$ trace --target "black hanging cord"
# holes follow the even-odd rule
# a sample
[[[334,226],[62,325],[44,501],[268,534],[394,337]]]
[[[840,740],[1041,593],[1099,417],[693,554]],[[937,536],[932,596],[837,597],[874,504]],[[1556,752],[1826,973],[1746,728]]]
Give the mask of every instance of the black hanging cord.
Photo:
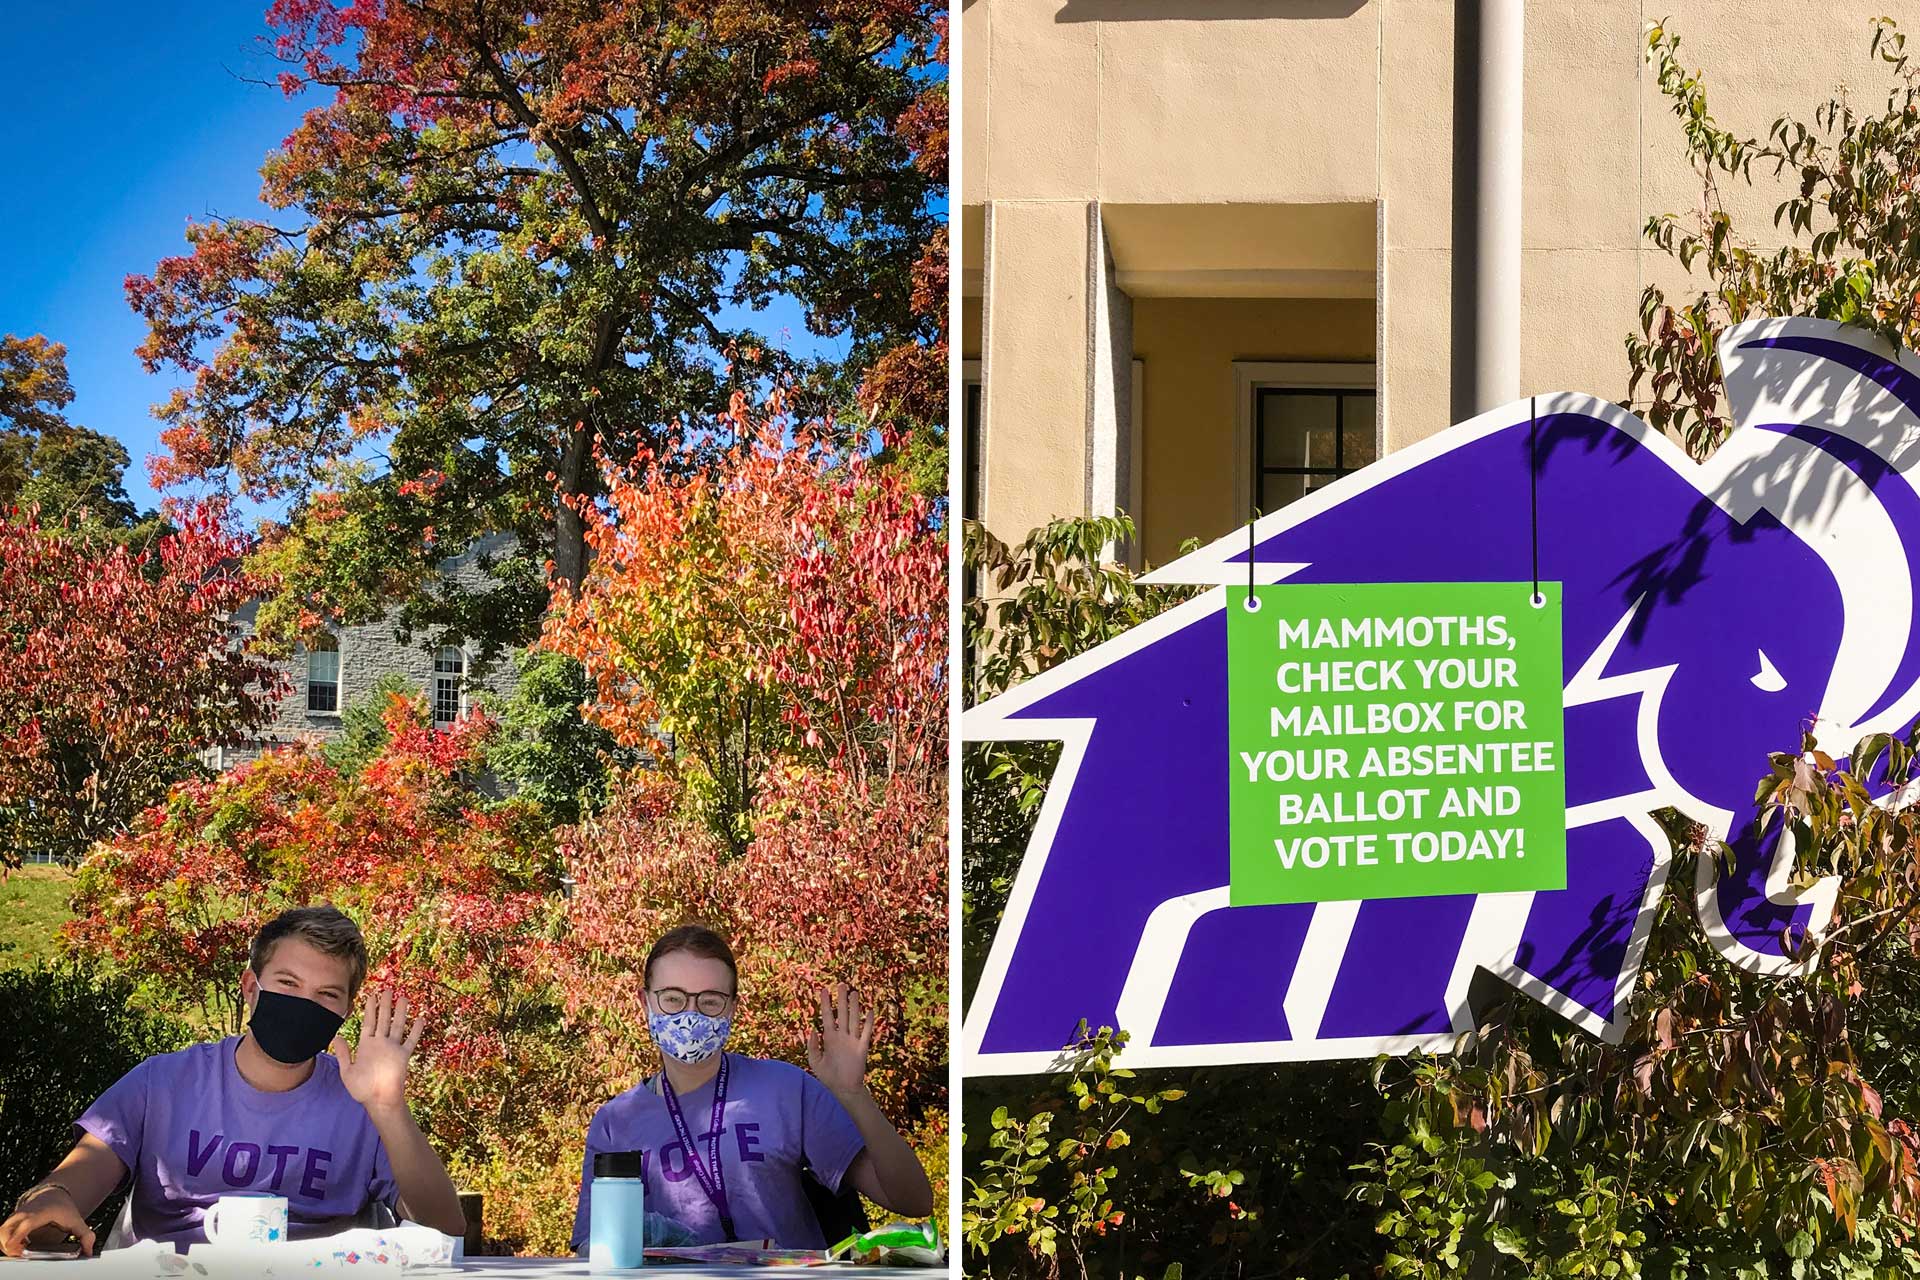
[[[1247,525],[1249,540],[1249,549],[1248,556],[1249,576],[1248,595],[1246,607],[1249,611],[1255,611],[1258,607],[1254,594],[1255,588],[1255,526],[1258,515],[1257,507],[1250,509],[1250,517]]]
[[[1538,488],[1537,429],[1537,397],[1530,397],[1529,463],[1532,572],[1533,584],[1529,603],[1538,608],[1542,604],[1539,586]]]

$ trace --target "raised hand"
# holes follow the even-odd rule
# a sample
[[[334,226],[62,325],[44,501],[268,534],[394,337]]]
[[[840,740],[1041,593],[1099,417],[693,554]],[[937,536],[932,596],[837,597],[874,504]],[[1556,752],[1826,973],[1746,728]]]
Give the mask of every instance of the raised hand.
[[[392,990],[383,989],[367,995],[357,1047],[350,1052],[343,1038],[336,1035],[329,1049],[339,1061],[340,1078],[351,1096],[370,1112],[405,1108],[409,1061],[424,1031],[425,1015],[416,1017],[408,1024],[409,1003],[403,995],[396,1001]]]
[[[874,1037],[875,1023],[872,1011],[864,1004],[858,992],[843,982],[830,989],[822,989],[818,996],[821,1016],[819,1028],[808,1032],[806,1045],[811,1072],[836,1095],[863,1091],[866,1060]]]

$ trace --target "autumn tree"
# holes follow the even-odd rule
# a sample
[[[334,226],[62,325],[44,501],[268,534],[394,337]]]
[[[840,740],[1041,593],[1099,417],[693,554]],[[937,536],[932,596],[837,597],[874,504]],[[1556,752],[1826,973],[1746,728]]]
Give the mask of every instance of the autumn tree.
[[[90,537],[143,541],[164,529],[157,513],[140,514],[124,490],[122,478],[130,460],[125,446],[113,438],[70,421],[65,412],[73,399],[63,345],[36,334],[24,337],[0,334],[0,509],[36,507],[49,519]]]
[[[426,1044],[422,1086],[435,1134],[465,1184],[487,1190],[488,1228],[549,1251],[563,1247],[587,1115],[652,1061],[642,994],[646,948],[664,930],[697,916],[727,931],[741,956],[740,1050],[799,1061],[818,986],[851,980],[883,1009],[868,1084],[941,1181],[946,1136],[945,533],[906,470],[831,446],[783,413],[779,397],[765,411],[734,405],[727,434],[740,440],[695,468],[672,456],[605,468],[606,501],[582,506],[595,557],[578,593],[559,586],[542,647],[522,665],[531,687],[504,703],[505,727],[475,716],[443,734],[426,726],[418,699],[389,699],[377,734],[362,731],[354,753],[285,748],[218,780],[188,782],[85,865],[74,938],[228,1020],[246,936],[283,903],[332,897],[363,920],[381,972],[420,993],[448,1030]],[[537,784],[496,802],[475,776],[498,764]],[[659,766],[595,779],[586,763],[644,750]],[[557,712],[589,703],[593,734],[576,734]],[[717,812],[714,801],[740,769],[751,787]],[[554,831],[551,822],[565,801],[581,804],[582,821]],[[750,716],[752,751],[738,748]]]
[[[200,749],[247,734],[267,722],[286,682],[267,661],[248,650],[230,628],[231,613],[269,586],[238,568],[245,541],[224,529],[218,509],[200,506],[177,513],[178,528],[144,549],[92,547],[66,527],[44,523],[30,511],[0,523],[0,866],[17,866],[28,851],[74,862],[95,842],[118,833],[143,808],[164,798],[171,784],[195,773]]]
[[[844,774],[863,795],[879,791],[893,775],[934,766],[943,736],[929,723],[931,690],[944,689],[944,540],[930,522],[931,506],[903,471],[829,449],[811,427],[794,427],[777,397],[770,413],[736,402],[730,421],[741,439],[706,469],[688,467],[681,450],[607,472],[607,511],[588,510],[587,536],[596,561],[580,593],[557,600],[542,643],[583,663],[594,692],[589,714],[623,746],[646,751],[685,782],[690,803],[736,852],[752,840],[769,771],[785,759]]]
[[[794,425],[778,397],[763,411],[733,406],[735,443],[705,468],[689,469],[670,456],[608,470],[606,507],[587,510],[593,565],[579,592],[555,601],[542,646],[580,661],[589,681],[589,716],[624,746],[649,750],[660,763],[615,787],[607,807],[561,836],[575,888],[569,907],[577,977],[563,985],[602,1057],[634,1071],[651,1060],[642,992],[645,954],[654,937],[692,916],[726,930],[741,957],[743,1050],[799,1061],[816,988],[840,979],[854,983],[884,1010],[868,1084],[942,1182],[947,1044],[945,533],[907,468],[826,445],[819,424]]]
[[[1700,181],[1700,201],[1692,213],[1652,215],[1644,228],[1647,240],[1699,278],[1699,289],[1675,290],[1651,283],[1641,292],[1639,332],[1627,335],[1631,406],[1653,425],[1676,435],[1697,459],[1710,455],[1734,427],[1720,388],[1719,337],[1728,327],[1754,317],[1801,315],[1834,320],[1873,330],[1904,350],[1920,349],[1920,237],[1920,72],[1896,23],[1881,17],[1871,28],[1870,46],[1889,71],[1884,98],[1838,90],[1809,113],[1780,115],[1763,138],[1744,136],[1722,126],[1710,111],[1706,76],[1684,64],[1677,33],[1656,23],[1647,32],[1647,63],[1679,126],[1687,157]],[[1726,208],[1721,189],[1736,183],[1778,189],[1772,227],[1739,226]]]
[[[881,430],[881,464],[899,466],[911,479],[912,487],[944,514],[949,490],[948,392],[949,340],[947,309],[949,293],[949,228],[937,227],[913,267],[910,307],[925,329],[883,353],[864,372],[855,398],[865,424]],[[922,102],[916,164],[933,179],[944,182],[948,124],[943,97]]]
[[[847,339],[846,369],[859,369],[930,323],[911,310],[912,268],[936,226],[930,202],[940,176],[915,162],[945,116],[938,76],[945,8],[928,0],[630,0],[614,3],[403,0],[338,8],[327,0],[278,0],[269,12],[285,91],[321,99],[263,168],[264,197],[283,220],[217,219],[190,227],[191,251],[127,282],[129,300],[150,325],[142,359],[192,376],[167,405],[158,483],[211,482],[291,504],[291,517],[266,552],[287,577],[283,595],[260,613],[264,631],[298,629],[317,611],[367,617],[389,598],[404,599],[403,625],[462,622],[486,643],[529,639],[546,602],[543,557],[567,583],[580,581],[587,548],[577,500],[596,493],[596,453],[619,461],[701,430],[738,390],[785,371],[803,395],[847,401],[844,372],[797,359],[743,317],[780,295],[800,300],[812,331]],[[430,570],[488,531],[512,531],[526,553],[500,561],[478,607]]]

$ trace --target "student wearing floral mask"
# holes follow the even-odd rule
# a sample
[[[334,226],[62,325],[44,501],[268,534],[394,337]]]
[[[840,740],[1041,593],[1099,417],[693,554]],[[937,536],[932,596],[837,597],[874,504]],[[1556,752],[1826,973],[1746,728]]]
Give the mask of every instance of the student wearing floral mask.
[[[819,994],[821,1024],[807,1039],[810,1072],[784,1062],[732,1055],[724,1048],[738,1004],[736,962],[724,938],[701,926],[688,924],[659,938],[649,953],[644,974],[650,1033],[662,1056],[663,1072],[604,1104],[591,1121],[572,1244],[581,1251],[589,1235],[589,1204],[595,1154],[640,1151],[649,1220],[656,1211],[680,1225],[698,1243],[768,1239],[785,1248],[818,1248],[827,1245],[801,1180],[803,1168],[832,1192],[850,1187],[884,1208],[911,1219],[932,1213],[932,1188],[916,1156],[878,1108],[863,1081],[874,1028],[872,1013],[846,984]]]
[[[248,1192],[285,1196],[290,1236],[321,1234],[348,1224],[379,1202],[406,1218],[458,1235],[466,1230],[456,1188],[407,1108],[408,1065],[424,1024],[389,992],[369,993],[355,1050],[338,1036],[368,969],[364,941],[354,921],[329,906],[287,910],[255,937],[240,989],[250,1017],[246,1034],[147,1059],[114,1084],[76,1122],[80,1141],[50,1176],[24,1194],[0,1228],[0,1253],[17,1256],[49,1235],[72,1235],[89,1254],[96,1243],[85,1218],[131,1173],[130,1238],[171,1242],[180,1248],[205,1240],[203,1215],[222,1196]]]

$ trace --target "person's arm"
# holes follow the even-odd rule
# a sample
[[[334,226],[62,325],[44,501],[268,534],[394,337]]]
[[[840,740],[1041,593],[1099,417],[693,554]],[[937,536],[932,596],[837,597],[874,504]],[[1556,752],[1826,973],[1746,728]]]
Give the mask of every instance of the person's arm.
[[[857,992],[840,983],[837,1005],[825,990],[820,992],[821,1027],[808,1035],[807,1050],[811,1071],[833,1094],[857,1127],[866,1146],[848,1168],[846,1177],[862,1195],[889,1210],[909,1218],[927,1218],[934,1209],[931,1183],[914,1152],[883,1114],[864,1084],[865,1063],[874,1035],[873,1013],[864,1007]]]
[[[406,1102],[407,1065],[424,1029],[424,1017],[416,1017],[408,1028],[408,1003],[403,996],[396,1007],[391,991],[368,995],[357,1047],[350,1054],[343,1040],[337,1037],[330,1048],[340,1063],[340,1078],[351,1096],[365,1108],[387,1152],[402,1216],[450,1235],[463,1236],[467,1230],[457,1191],[444,1166],[411,1115]]]
[[[93,1254],[96,1235],[85,1222],[127,1174],[127,1167],[106,1143],[87,1133],[53,1172],[19,1199],[12,1214],[0,1226],[0,1254],[19,1258],[26,1251],[29,1237],[44,1227],[62,1228],[79,1239],[83,1253]]]
[[[932,1187],[924,1169],[910,1146],[899,1135],[863,1088],[858,1100],[836,1093],[868,1143],[850,1167],[846,1178],[864,1197],[908,1219],[928,1218],[934,1210]],[[857,1102],[864,1102],[864,1112]]]
[[[398,1192],[400,1216],[454,1236],[464,1236],[468,1230],[455,1185],[438,1156],[404,1105],[392,1110],[368,1110],[386,1148]]]

